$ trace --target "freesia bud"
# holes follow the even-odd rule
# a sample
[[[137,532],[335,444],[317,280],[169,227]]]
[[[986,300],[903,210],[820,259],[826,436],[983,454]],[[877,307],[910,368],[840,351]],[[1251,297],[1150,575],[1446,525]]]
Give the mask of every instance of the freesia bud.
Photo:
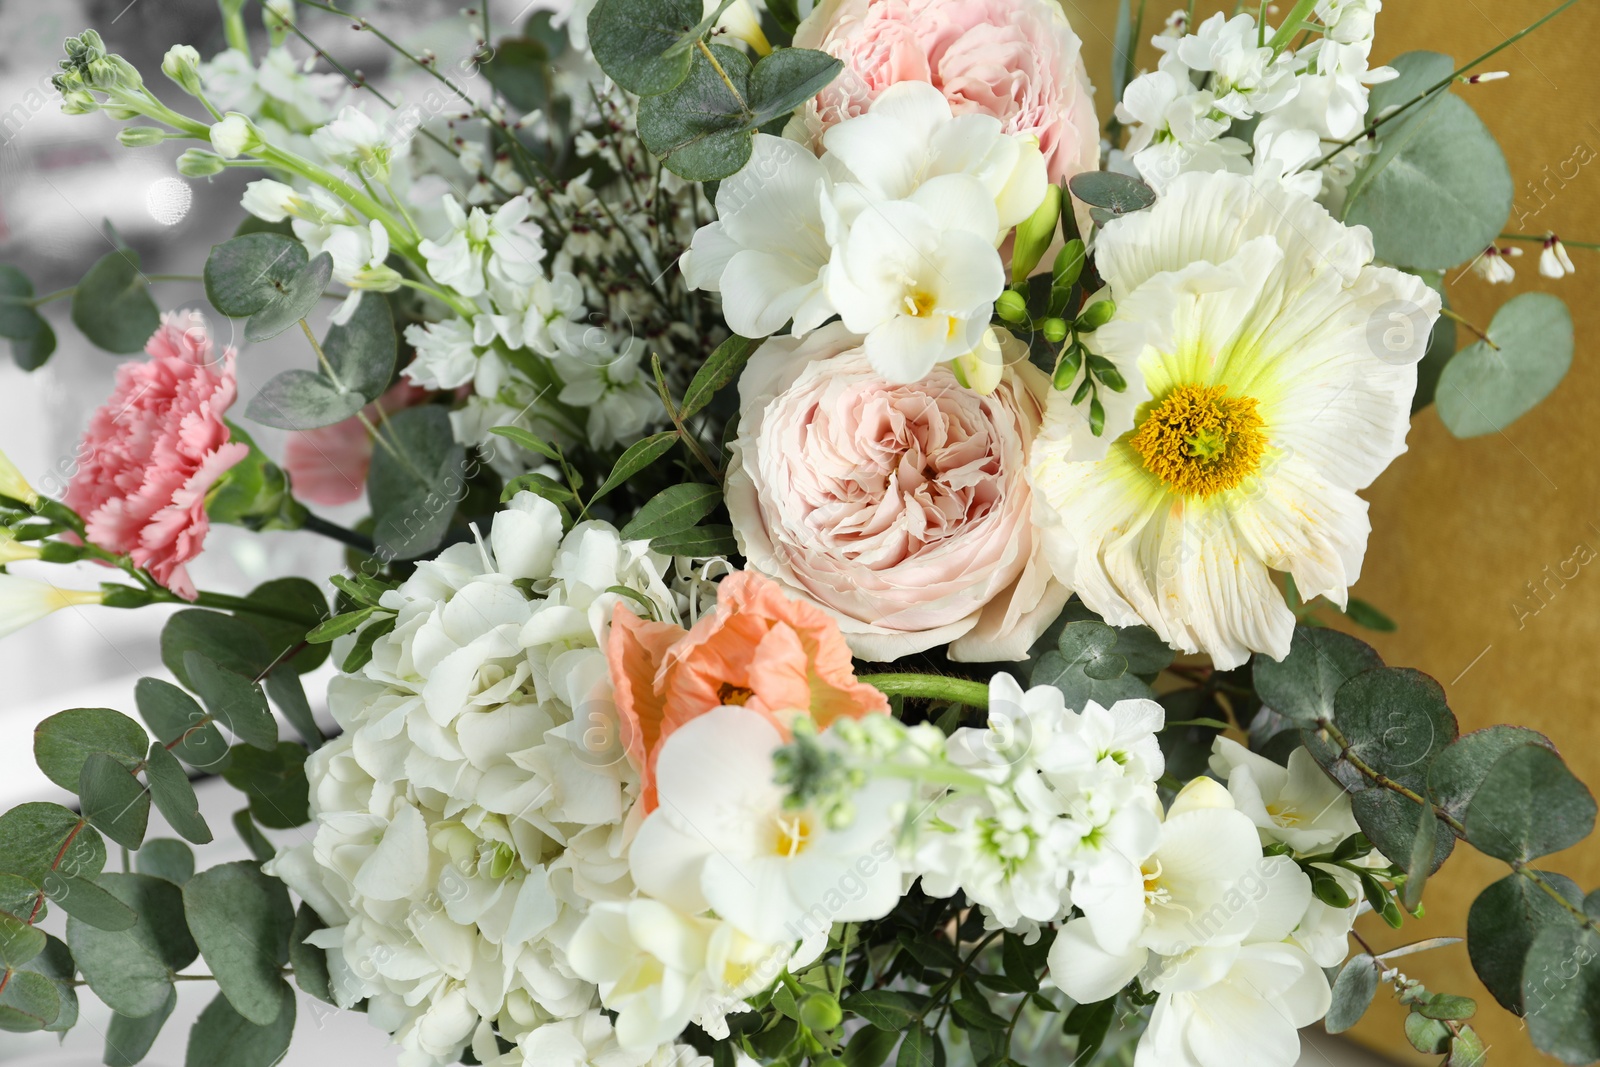
[[[236,112],[230,112],[221,120],[210,127],[210,137],[213,148],[225,159],[233,159],[258,146],[260,142],[248,118],[243,114]]]
[[[1045,197],[1033,214],[1016,227],[1011,262],[1011,279],[1013,284],[1020,284],[1028,278],[1040,261],[1054,238],[1061,208],[1062,192],[1059,186],[1051,185],[1046,188]]]
[[[48,583],[9,574],[0,574],[0,636],[8,635],[64,607],[102,604],[105,595],[99,590],[90,591],[63,589]]]
[[[1168,819],[1187,811],[1216,808],[1233,808],[1237,806],[1227,788],[1213,778],[1199,777],[1192,780],[1179,791],[1167,813]]]
[[[40,499],[37,493],[27,481],[20,471],[4,453],[0,451],[0,495],[22,503],[31,509],[36,509]]]
[[[164,74],[191,96],[199,96],[202,86],[199,69],[200,65],[200,55],[196,49],[187,45],[174,45],[166,54],[162,63],[162,69]]]
[[[166,132],[156,127],[144,126],[132,126],[121,129],[117,135],[119,142],[126,147],[149,147],[162,143],[166,138]]]
[[[996,302],[996,312],[1004,321],[1018,323],[1024,321],[1027,317],[1027,306],[1025,298],[1019,293],[1013,290],[1003,291]]]
[[[221,172],[225,167],[225,159],[216,153],[200,149],[191,148],[185,151],[176,162],[177,169],[181,175],[192,178],[209,177]]]
[[[37,544],[29,542],[22,542],[15,539],[9,531],[0,530],[0,565],[8,564],[19,561],[38,559],[41,555],[41,550]]]

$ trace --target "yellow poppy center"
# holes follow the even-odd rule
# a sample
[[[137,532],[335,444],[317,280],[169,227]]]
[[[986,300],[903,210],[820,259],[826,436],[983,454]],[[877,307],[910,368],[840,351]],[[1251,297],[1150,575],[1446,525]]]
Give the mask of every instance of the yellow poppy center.
[[[1236,487],[1259,468],[1267,441],[1254,397],[1228,397],[1224,386],[1183,385],[1175,389],[1155,405],[1129,442],[1142,458],[1145,467],[1177,495],[1204,497]]]

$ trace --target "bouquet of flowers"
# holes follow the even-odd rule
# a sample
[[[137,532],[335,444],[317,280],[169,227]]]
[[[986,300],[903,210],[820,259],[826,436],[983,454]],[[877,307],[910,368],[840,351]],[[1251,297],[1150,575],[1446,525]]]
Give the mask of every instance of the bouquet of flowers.
[[[1407,979],[1402,958],[1452,938],[1375,950],[1351,928],[1366,910],[1400,931],[1459,840],[1508,866],[1474,904],[1464,937],[1479,979],[1543,1049],[1573,1065],[1599,1060],[1600,898],[1537,863],[1591,833],[1596,804],[1546,737],[1511,724],[1460,734],[1440,685],[1326,623],[1393,628],[1376,608],[1351,598],[1370,529],[1362,491],[1403,451],[1411,414],[1431,402],[1459,436],[1497,431],[1556,387],[1572,357],[1571,317],[1553,296],[1516,295],[1481,329],[1444,306],[1444,272],[1468,262],[1503,280],[1518,241],[1540,241],[1545,274],[1573,269],[1556,237],[1502,234],[1513,192],[1505,158],[1469,103],[1483,63],[1557,12],[1468,63],[1425,51],[1369,65],[1378,0],[1296,0],[1283,11],[1166,19],[1156,69],[1134,75],[1144,6],[1122,1],[1111,86],[1091,86],[1072,25],[1052,0],[598,0],[496,27],[486,3],[461,14],[462,57],[420,52],[328,2],[268,0],[253,31],[238,0],[222,0],[227,50],[170,49],[158,85],[86,32],[69,40],[55,85],[67,113],[111,115],[129,149],[182,139],[184,177],[250,170],[238,235],[212,248],[202,273],[208,310],[157,311],[135,253],[118,246],[68,292],[77,329],[127,362],[54,497],[0,462],[0,578],[0,631],[64,607],[178,604],[159,641],[173,680],[140,679],[129,710],[67,709],[37,725],[37,764],[80,805],[26,804],[0,816],[0,1028],[67,1031],[84,985],[112,1009],[106,1063],[138,1063],[173,1010],[178,979],[214,980],[217,994],[189,1034],[189,1063],[238,1067],[276,1062],[307,998],[368,1015],[409,1067],[582,1065],[1049,1063],[1289,1067],[1305,1025],[1351,1028],[1382,988],[1407,1006],[1406,1039],[1458,1067],[1484,1061],[1472,999]],[[213,522],[336,537],[349,554],[329,583],[285,575],[242,595],[198,588],[188,571]],[[192,779],[218,774],[246,798],[231,825],[256,858],[199,870],[189,845],[212,840]],[[2,268],[0,328],[23,367],[42,365],[56,341],[24,272]],[[426,88],[398,96],[349,69],[317,38],[335,27],[373,36]],[[239,399],[226,319],[250,342],[301,334],[305,362]],[[117,572],[96,590],[57,586],[49,566],[90,560]],[[335,669],[321,718],[300,679],[330,659]],[[348,529],[310,510],[363,500],[370,518]],[[277,460],[251,441],[249,421],[292,432]]]

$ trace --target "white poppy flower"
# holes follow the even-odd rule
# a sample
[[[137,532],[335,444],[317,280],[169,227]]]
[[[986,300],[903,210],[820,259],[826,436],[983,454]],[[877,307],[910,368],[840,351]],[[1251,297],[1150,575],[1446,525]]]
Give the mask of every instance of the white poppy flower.
[[[1093,348],[1122,369],[1131,389],[1146,390],[1151,402],[1107,416],[1098,461],[1082,461],[1085,418],[1066,393],[1056,393],[1035,451],[1031,475],[1053,521],[1045,527],[1058,577],[1113,626],[1148,624],[1173,648],[1209,653],[1219,668],[1234,668],[1256,650],[1281,659],[1288,651],[1295,618],[1271,578],[1272,570],[1291,573],[1303,597],[1323,595],[1340,606],[1359,573],[1368,530],[1365,502],[1357,496],[1403,449],[1417,370],[1440,305],[1439,295],[1414,276],[1373,265],[1369,231],[1342,226],[1313,201],[1272,181],[1216,173],[1181,175],[1153,208],[1108,223],[1097,245],[1097,262],[1117,304],[1116,316],[1093,335]]]

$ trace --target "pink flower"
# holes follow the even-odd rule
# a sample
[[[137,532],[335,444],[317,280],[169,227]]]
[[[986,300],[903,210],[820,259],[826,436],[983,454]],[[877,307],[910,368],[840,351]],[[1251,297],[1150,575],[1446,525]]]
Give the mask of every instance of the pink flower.
[[[88,539],[103,549],[128,556],[164,586],[187,600],[198,596],[184,565],[199,554],[209,527],[205,506],[206,494],[228,470],[250,453],[247,445],[233,442],[222,416],[236,398],[235,351],[228,347],[217,363],[204,317],[196,311],[164,314],[161,325],[145,346],[151,360],[121,365],[112,397],[92,417],[81,448],[83,455],[63,501],[85,518]]]
[[[285,445],[284,464],[295,496],[304,502],[333,506],[349,503],[362,497],[374,446],[366,428],[356,416],[330,426],[291,433]],[[384,415],[417,405],[433,394],[402,380],[362,410],[368,420],[376,424]]]
[[[631,761],[642,771],[644,811],[656,807],[653,770],[661,746],[676,729],[720,706],[740,705],[765,717],[787,738],[793,718],[806,715],[823,728],[839,718],[889,712],[884,694],[856,680],[849,650],[831,618],[808,603],[787,598],[778,585],[756,574],[742,571],[725,578],[718,587],[716,610],[687,631],[673,624],[641,619],[620,602],[614,611],[606,652]]]
[[[835,123],[864,113],[880,93],[894,83],[912,80],[931,83],[948,98],[955,114],[982,113],[999,118],[1006,133],[1037,135],[1053,182],[1099,167],[1099,133],[1091,86],[1080,56],[1081,44],[1056,0],[823,0],[797,30],[794,46],[821,49],[844,61],[844,69],[804,112],[806,131],[816,148],[822,132]]]
[[[773,578],[791,595],[804,596],[834,616],[855,655],[880,662],[948,643],[952,660],[1021,660],[1040,632],[1059,614],[1068,596],[1043,556],[1043,540],[1031,521],[1033,502],[1027,477],[1029,445],[1038,430],[1050,387],[1046,377],[1023,358],[998,371],[999,383],[988,397],[961,385],[945,363],[914,384],[891,384],[876,375],[856,337],[835,323],[798,342],[782,337],[765,342],[740,378],[741,414],[724,496],[747,566]]]

